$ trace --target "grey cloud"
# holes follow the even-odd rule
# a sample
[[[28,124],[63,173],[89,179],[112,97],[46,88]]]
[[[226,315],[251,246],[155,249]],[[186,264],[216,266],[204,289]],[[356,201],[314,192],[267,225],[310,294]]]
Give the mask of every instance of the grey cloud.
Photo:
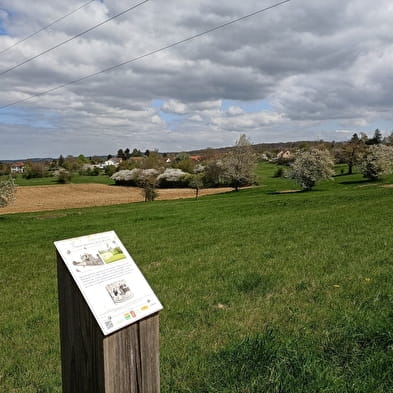
[[[75,153],[85,145],[96,148],[98,153],[124,144],[121,136],[142,148],[160,147],[170,150],[214,146],[232,143],[242,131],[250,133],[254,142],[309,138],[347,136],[334,132],[342,124],[358,124],[365,128],[379,120],[386,123],[392,120],[393,88],[391,69],[393,54],[391,21],[393,16],[393,6],[389,0],[381,0],[374,4],[371,0],[321,1],[294,0],[287,4],[248,20],[118,69],[33,100],[23,106],[30,111],[55,113],[54,130],[47,134],[52,148],[59,141],[56,130],[62,130],[61,143]],[[231,0],[225,2],[168,0],[164,3],[152,1],[123,17],[12,72],[1,77],[0,105],[22,98],[98,71],[164,46],[272,3],[249,0],[241,3]],[[129,0],[114,1],[96,2],[69,19],[8,52],[0,57],[0,71],[130,6]],[[27,0],[3,0],[2,7],[10,13],[0,12],[1,22],[14,38],[0,35],[0,49],[80,5],[79,0],[43,2],[32,8]],[[27,145],[24,151],[39,150],[45,128],[16,126],[18,135],[24,132],[24,139],[13,136],[14,129],[0,120],[1,137]],[[265,100],[272,105],[272,110],[249,113],[233,109],[231,113],[220,110],[223,100]],[[180,113],[186,115],[174,125],[150,106],[154,99],[164,100],[163,109],[168,114]],[[1,144],[0,158],[12,151]],[[15,143],[12,149],[23,149]]]

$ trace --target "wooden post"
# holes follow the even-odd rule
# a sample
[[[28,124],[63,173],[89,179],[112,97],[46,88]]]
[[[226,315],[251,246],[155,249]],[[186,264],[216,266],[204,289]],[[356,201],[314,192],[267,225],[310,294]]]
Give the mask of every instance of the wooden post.
[[[120,330],[108,336],[104,336],[100,328],[60,255],[57,252],[58,284],[62,373],[63,393],[160,393],[159,356],[159,317],[157,313]]]

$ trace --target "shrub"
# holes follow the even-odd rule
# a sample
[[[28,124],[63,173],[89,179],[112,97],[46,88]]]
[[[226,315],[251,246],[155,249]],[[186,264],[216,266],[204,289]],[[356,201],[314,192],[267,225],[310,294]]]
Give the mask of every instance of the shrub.
[[[15,197],[16,187],[13,179],[10,175],[9,180],[0,182],[0,208],[4,207],[10,204],[15,200]]]
[[[273,178],[279,178],[284,177],[284,173],[285,173],[283,168],[281,167],[279,167],[279,169],[278,167],[273,175]]]
[[[26,179],[39,178],[47,177],[48,175],[48,167],[45,163],[39,162],[27,162],[25,165],[24,171],[22,176]]]
[[[71,182],[72,174],[68,171],[65,169],[60,169],[56,171],[55,170],[54,175],[58,183],[61,184],[66,184]]]
[[[104,171],[106,175],[110,177],[115,174],[117,170],[116,166],[112,165],[108,165],[110,166],[106,166]]]

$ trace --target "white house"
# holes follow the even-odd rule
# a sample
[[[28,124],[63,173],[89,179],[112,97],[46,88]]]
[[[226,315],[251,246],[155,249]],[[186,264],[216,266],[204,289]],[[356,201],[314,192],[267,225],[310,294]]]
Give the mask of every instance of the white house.
[[[17,163],[12,163],[10,166],[10,172],[15,174],[19,174],[24,172],[25,166],[23,162],[15,162]]]
[[[110,159],[105,161],[103,164],[103,166],[104,168],[108,166],[117,166],[115,167],[119,166],[119,165],[122,160],[119,158],[114,157]]]

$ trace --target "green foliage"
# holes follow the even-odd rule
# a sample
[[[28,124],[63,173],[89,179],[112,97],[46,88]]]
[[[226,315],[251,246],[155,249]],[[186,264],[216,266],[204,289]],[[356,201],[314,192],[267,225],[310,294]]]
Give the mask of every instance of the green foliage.
[[[285,172],[283,168],[282,167],[278,167],[274,173],[273,176],[275,178],[280,178],[284,176]]]
[[[10,168],[9,164],[7,164],[0,162],[0,176],[2,176],[6,175],[10,173]]]
[[[222,161],[218,160],[211,160],[206,163],[205,166],[203,177],[203,181],[205,186],[208,187],[214,187],[222,185],[224,182],[224,172],[223,165]]]
[[[162,156],[157,152],[159,151],[149,151],[148,155],[142,160],[141,164],[141,168],[146,169],[157,169],[157,170],[163,167],[164,167],[164,160]]]
[[[372,138],[368,139],[366,143],[369,145],[377,145],[382,143],[383,141],[383,137],[381,131],[378,129],[376,129]]]
[[[185,172],[189,173],[193,173],[195,165],[195,162],[191,159],[189,154],[182,152],[184,153],[179,153],[176,157],[172,165],[173,168],[177,168],[180,169]]]
[[[138,186],[142,188],[142,194],[144,197],[145,202],[151,202],[155,200],[158,195],[158,193],[156,190],[157,181],[157,177],[154,175],[147,175],[139,177],[138,182]]]
[[[349,142],[345,143],[339,151],[337,156],[338,160],[337,161],[341,163],[346,163],[348,166],[348,174],[352,174],[354,166],[357,165],[360,159],[366,148],[366,145],[363,140],[360,139],[356,133],[355,133]]]
[[[59,169],[54,173],[57,183],[62,184],[67,184],[71,182],[72,174],[68,171],[65,169]]]
[[[48,167],[47,163],[39,162],[31,162],[31,161],[25,163],[25,167],[22,176],[26,179],[41,178],[48,177],[49,173],[48,171],[49,167]]]
[[[110,178],[115,172],[116,174],[117,169],[118,168],[114,165],[109,165],[105,167],[104,171],[105,175],[109,176]]]
[[[199,194],[199,190],[204,187],[203,177],[203,173],[198,173],[200,174],[194,174],[190,176],[189,175],[188,182],[189,187],[194,189],[195,191],[195,198],[198,199]]]
[[[308,191],[312,189],[318,181],[322,180],[329,179],[335,174],[333,160],[329,152],[324,150],[311,149],[313,150],[298,152],[292,165],[289,177],[293,179],[301,186],[303,190]]]

